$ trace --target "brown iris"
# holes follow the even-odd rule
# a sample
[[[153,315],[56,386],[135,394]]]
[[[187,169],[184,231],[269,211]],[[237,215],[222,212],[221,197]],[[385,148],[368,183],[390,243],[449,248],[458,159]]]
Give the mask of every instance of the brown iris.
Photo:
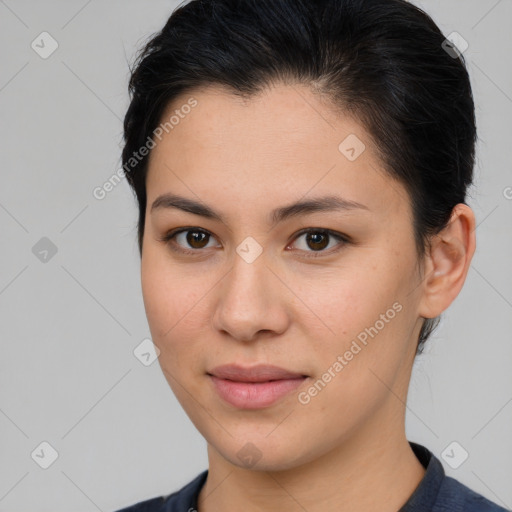
[[[188,231],[186,237],[187,241],[190,245],[192,247],[199,249],[203,248],[208,242],[208,237],[210,236],[206,233],[198,231]],[[200,244],[205,241],[206,239],[206,244],[202,245],[201,246]],[[200,245],[199,247],[195,245],[196,243]]]
[[[308,244],[313,244],[309,246],[314,249],[324,249],[328,244],[328,235],[324,233],[307,233],[306,240]]]

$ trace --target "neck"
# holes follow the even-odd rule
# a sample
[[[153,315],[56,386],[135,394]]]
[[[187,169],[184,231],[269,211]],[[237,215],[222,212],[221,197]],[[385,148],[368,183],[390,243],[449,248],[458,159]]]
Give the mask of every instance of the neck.
[[[318,512],[326,510],[368,512],[376,510],[383,512],[395,512],[401,508],[412,494],[425,474],[425,470],[416,457],[406,438],[404,429],[396,429],[396,415],[391,422],[377,417],[343,441],[334,449],[307,463],[290,469],[261,471],[239,467],[226,460],[212,445],[208,444],[209,470],[207,479],[199,495],[197,512],[261,512],[299,511]],[[395,430],[381,428],[391,424]]]

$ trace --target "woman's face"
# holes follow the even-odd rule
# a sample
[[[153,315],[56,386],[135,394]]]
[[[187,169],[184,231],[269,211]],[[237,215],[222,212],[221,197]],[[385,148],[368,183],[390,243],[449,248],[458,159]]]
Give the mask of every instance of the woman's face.
[[[286,469],[316,459],[358,438],[385,442],[403,426],[403,409],[421,321],[421,291],[409,198],[403,186],[384,174],[369,137],[358,121],[336,114],[306,87],[279,85],[246,102],[214,86],[181,97],[166,111],[164,122],[178,109],[178,113],[151,152],[147,180],[147,206],[142,258],[142,284],[144,301],[152,338],[160,352],[159,361],[167,381],[189,417],[214,450],[231,463],[245,468],[257,462],[257,469]],[[273,384],[233,384],[210,376],[216,367],[230,363],[246,368],[271,364],[305,377]],[[155,201],[166,193],[185,198],[216,214],[217,218],[183,210],[175,199]],[[347,209],[325,201],[324,208],[286,208],[295,203],[314,201],[329,197],[361,204]],[[163,241],[172,230],[189,229]],[[290,390],[282,395],[271,395],[276,390]]]

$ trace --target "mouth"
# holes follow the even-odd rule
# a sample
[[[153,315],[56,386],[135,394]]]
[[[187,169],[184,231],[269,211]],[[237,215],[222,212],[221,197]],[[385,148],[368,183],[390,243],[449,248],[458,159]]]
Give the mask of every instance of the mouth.
[[[239,409],[260,409],[272,405],[289,394],[303,383],[310,376],[297,372],[290,371],[276,366],[260,365],[246,368],[236,365],[224,365],[215,368],[207,373],[216,392],[222,400]]]
[[[210,375],[222,379],[240,382],[256,383],[261,382],[267,382],[309,377],[301,372],[295,372],[273,365],[258,365],[250,367],[245,367],[233,364],[218,366],[207,373]]]

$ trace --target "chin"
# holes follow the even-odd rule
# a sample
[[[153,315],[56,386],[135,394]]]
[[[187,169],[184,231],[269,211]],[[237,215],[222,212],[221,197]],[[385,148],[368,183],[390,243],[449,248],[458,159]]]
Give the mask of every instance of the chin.
[[[315,455],[313,450],[305,452],[306,447],[299,441],[290,439],[286,437],[282,438],[275,436],[273,440],[265,433],[260,436],[248,434],[242,439],[238,438],[238,442],[233,438],[226,439],[224,444],[220,447],[218,443],[214,445],[215,450],[226,460],[238,468],[256,471],[283,471],[295,468],[314,459]],[[300,446],[302,451],[297,450]]]

